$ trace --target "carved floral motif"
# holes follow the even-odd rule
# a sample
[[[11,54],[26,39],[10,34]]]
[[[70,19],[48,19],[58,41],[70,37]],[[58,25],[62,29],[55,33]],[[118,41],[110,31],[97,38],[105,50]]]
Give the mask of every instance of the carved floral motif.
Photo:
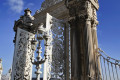
[[[33,37],[34,39],[34,35],[33,34],[23,30],[19,28],[18,27],[17,33],[17,37],[15,47],[14,59],[13,64],[12,80],[31,80],[32,72],[32,66],[30,58],[32,57],[32,56],[31,41]]]
[[[52,52],[52,70],[51,74],[52,72],[52,77],[57,79],[64,80],[65,80],[65,55],[66,57],[65,53],[64,49],[65,51],[64,38],[64,26],[65,26],[63,22],[61,22],[58,20],[54,18],[53,17],[53,21],[52,25],[53,23],[51,30],[52,30],[53,40],[53,44],[52,42],[53,47]]]

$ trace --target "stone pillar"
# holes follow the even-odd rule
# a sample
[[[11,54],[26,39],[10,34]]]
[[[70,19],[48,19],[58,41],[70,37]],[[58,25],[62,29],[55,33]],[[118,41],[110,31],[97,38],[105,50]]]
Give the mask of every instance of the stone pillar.
[[[32,54],[34,53],[32,53],[34,49],[31,48],[33,48],[32,45],[31,41],[32,41],[35,36],[34,32],[35,28],[33,26],[34,17],[31,16],[31,12],[28,8],[27,10],[26,8],[25,13],[23,17],[22,15],[18,21],[15,21],[14,30],[16,33],[14,43],[15,41],[15,47],[13,61],[12,69],[12,73],[11,80],[31,80],[32,78],[32,66],[31,59],[33,55]]]
[[[87,18],[89,19],[86,19],[86,32],[85,30],[86,34],[86,42],[85,40],[86,46],[86,50],[85,48],[86,52],[86,66],[88,66],[87,69],[89,70],[86,70],[87,72],[86,71],[87,75],[85,76],[89,78],[86,80],[92,79],[93,78],[95,73],[94,66],[94,61],[93,48],[92,38],[91,27],[91,19]]]
[[[96,8],[96,5],[98,5],[98,4],[97,0],[95,3],[93,0],[68,0],[67,3],[67,7],[69,10],[70,19],[69,21],[71,29],[71,60],[72,60],[71,62],[72,70],[71,74],[72,80],[90,80],[95,79],[95,62],[93,50],[93,45],[92,26],[93,12],[94,6],[97,10],[98,6]]]
[[[0,59],[0,80],[1,80],[3,68],[2,67],[2,59]]]
[[[77,77],[78,73],[77,74],[78,70],[78,60],[77,57],[78,59],[77,55],[78,56],[77,52],[78,54],[78,49],[79,45],[76,45],[80,42],[77,42],[78,38],[77,40],[78,36],[77,38],[77,32],[75,26],[75,20],[73,19],[69,21],[71,29],[71,34],[70,32],[71,38],[71,80],[77,80],[78,76]]]
[[[93,23],[92,29],[92,33],[93,43],[94,52],[98,47],[98,43],[97,36],[97,30],[96,23]]]
[[[93,8],[93,14],[92,27],[92,31],[93,43],[94,52],[95,50],[96,49],[98,48],[98,46],[97,33],[97,24],[98,26],[97,15],[96,10],[97,9]]]
[[[100,61],[98,55],[98,45],[97,32],[97,24],[98,26],[97,15],[95,7],[93,10],[93,14],[92,27],[92,32],[93,46],[93,50],[95,61],[95,68],[96,72],[95,70],[96,74],[95,72],[96,76],[95,74],[96,78],[96,79],[100,79],[101,77],[101,72],[100,65]]]

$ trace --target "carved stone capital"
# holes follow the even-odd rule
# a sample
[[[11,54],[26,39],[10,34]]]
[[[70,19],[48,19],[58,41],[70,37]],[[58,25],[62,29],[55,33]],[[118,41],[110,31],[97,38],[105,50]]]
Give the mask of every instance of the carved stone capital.
[[[72,0],[68,2],[68,6],[67,6],[69,10],[69,14],[71,17],[80,15],[84,15],[86,12],[85,6],[83,5],[85,5],[85,1],[84,0],[80,1]]]
[[[66,3],[66,5],[69,10],[69,15],[72,17],[78,15],[85,14],[91,16],[93,15],[93,7],[96,11],[97,10],[95,6],[94,7],[95,2],[97,4],[98,1],[94,1],[93,3],[93,0],[66,0],[65,5]]]
[[[72,28],[73,28],[74,25],[75,27],[75,22],[76,18],[74,17],[70,17],[69,20],[70,21],[68,21]]]
[[[85,20],[88,21],[92,21],[92,17],[88,16],[86,16]]]
[[[92,24],[96,26],[99,24],[99,21],[93,18],[92,19]]]
[[[31,16],[31,12],[28,8],[24,10],[25,14],[22,16],[21,16],[19,20],[15,21],[14,28],[13,28],[16,33],[17,31],[17,29],[18,27],[25,30],[29,32],[32,32],[33,33],[35,29],[35,27],[33,25],[34,18],[35,17]]]

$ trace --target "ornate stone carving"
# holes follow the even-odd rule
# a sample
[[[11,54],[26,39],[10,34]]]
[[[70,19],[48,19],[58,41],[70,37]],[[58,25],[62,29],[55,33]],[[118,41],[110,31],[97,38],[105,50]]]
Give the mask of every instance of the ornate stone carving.
[[[24,10],[25,14],[22,16],[21,16],[19,20],[15,21],[14,28],[13,28],[15,32],[15,36],[13,41],[15,44],[16,40],[16,36],[17,30],[18,27],[25,30],[29,32],[35,33],[35,31],[36,27],[34,26],[33,25],[34,17],[32,16],[31,15],[32,12],[28,9],[30,8],[28,8]]]
[[[46,0],[42,3],[41,7],[40,11],[41,11],[47,8],[60,2],[64,0]]]
[[[98,0],[95,1],[93,0],[66,0],[66,3],[65,4],[66,4],[66,7],[69,9],[69,15],[70,15],[70,17],[74,17],[75,18],[75,16],[84,17],[87,18],[88,16],[93,17],[93,14],[94,14],[95,10],[97,10],[99,8],[99,5],[98,5]],[[95,3],[95,2],[97,2]],[[94,9],[96,9],[94,10]],[[94,10],[94,11],[93,10]]]
[[[15,48],[14,57],[13,61],[12,74],[12,80],[31,80],[32,76],[32,64],[30,59],[32,56],[31,41],[34,37],[34,34],[31,33],[26,31],[19,28],[17,30],[17,34]]]
[[[87,0],[66,0],[66,5],[69,10],[69,13],[70,17],[81,16],[85,16],[86,14],[85,1]]]
[[[95,74],[94,65],[95,63],[93,59],[94,59],[93,50],[93,45],[92,41],[93,43],[92,37],[93,32],[91,27],[96,26],[97,22],[97,18],[96,11],[99,7],[98,2],[97,0],[96,1],[94,0],[66,0],[66,5],[69,10],[70,19],[69,21],[71,29],[71,55],[72,63],[71,61],[72,68],[72,72],[71,77],[72,75],[72,80],[88,80],[90,75],[92,78]]]
[[[33,24],[34,18],[35,17],[31,16],[31,11],[29,9],[28,7],[25,11],[24,9],[25,14],[22,16],[21,16],[19,20],[15,21],[14,29],[15,33],[17,30],[18,24],[20,28],[26,30],[30,32],[33,32],[35,28],[34,26],[33,28]]]
[[[91,2],[87,1],[85,2],[85,6],[87,14],[88,17],[92,17],[93,13],[92,15],[93,10],[92,12],[93,9],[90,7],[92,7]]]
[[[99,8],[98,0],[90,0],[90,1],[96,10],[100,9]]]

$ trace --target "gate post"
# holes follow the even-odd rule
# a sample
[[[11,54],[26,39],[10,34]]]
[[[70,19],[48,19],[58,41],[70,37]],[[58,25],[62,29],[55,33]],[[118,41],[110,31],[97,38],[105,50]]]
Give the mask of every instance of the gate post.
[[[15,47],[13,60],[12,71],[12,75],[11,80],[31,80],[32,78],[32,66],[31,59],[33,55],[32,52],[35,50],[33,46],[34,46],[36,45],[32,45],[31,41],[32,41],[35,36],[34,32],[35,28],[33,26],[34,17],[32,16],[31,15],[31,11],[28,9],[27,8],[24,12],[26,13],[22,16],[20,18],[18,21],[15,21],[14,30],[16,32],[15,37],[14,44],[15,42]]]
[[[69,10],[69,16],[70,16],[69,20],[71,31],[71,72],[72,70],[71,74],[71,78],[73,78],[70,80],[84,80],[95,79],[95,59],[94,55],[95,55],[93,51],[94,51],[93,44],[94,46],[93,41],[92,28],[94,17],[94,9],[97,10],[98,10],[99,7],[98,2],[97,0],[66,0],[66,5]]]

